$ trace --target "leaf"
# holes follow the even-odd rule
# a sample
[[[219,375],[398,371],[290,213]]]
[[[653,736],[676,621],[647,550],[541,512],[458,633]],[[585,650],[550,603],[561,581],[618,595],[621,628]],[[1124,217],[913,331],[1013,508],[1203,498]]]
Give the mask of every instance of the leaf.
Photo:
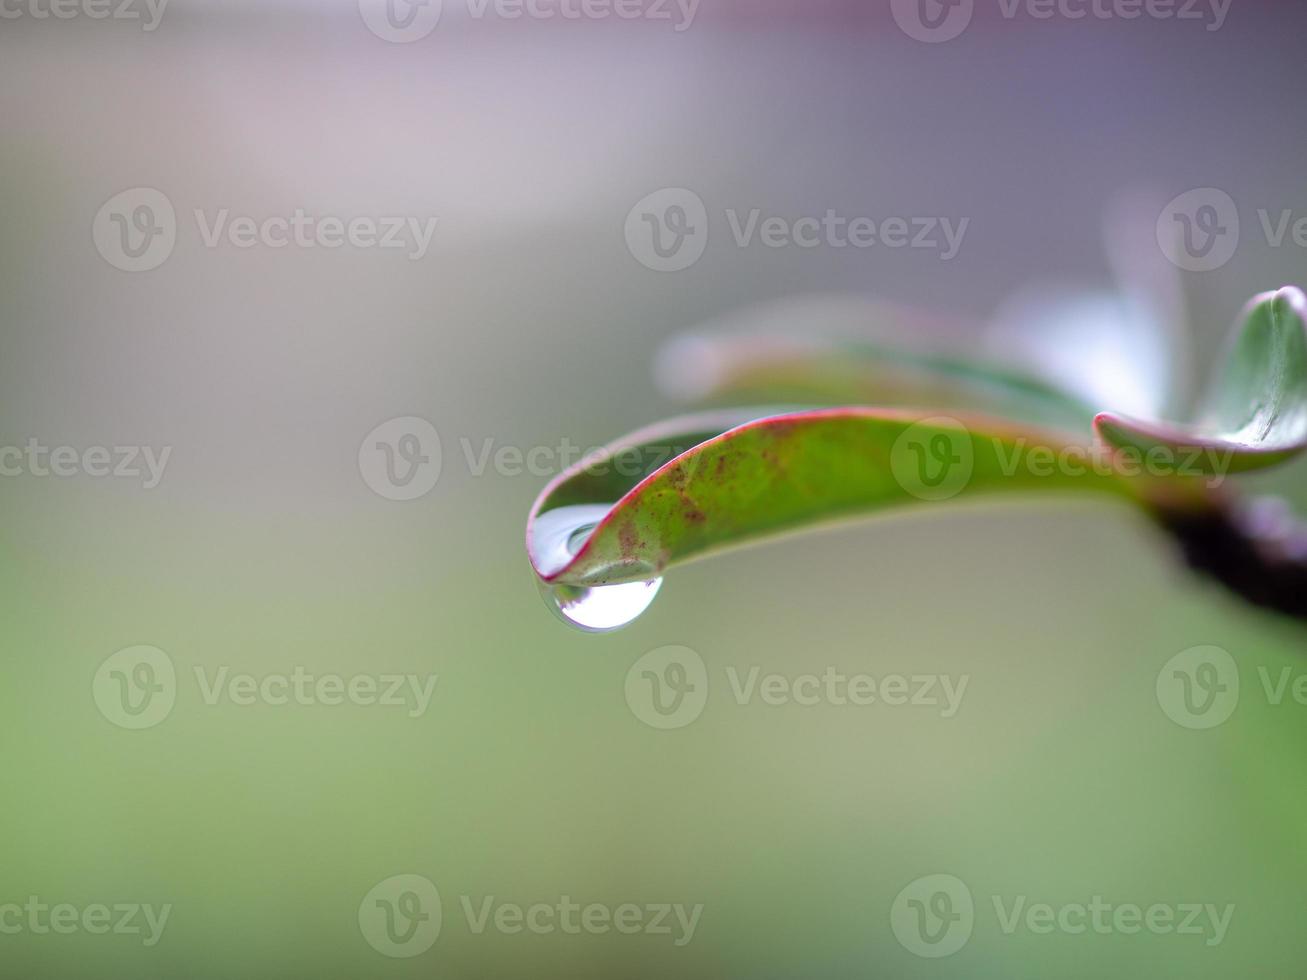
[[[1160,416],[1169,412],[1187,415],[1191,408],[1194,367],[1193,341],[1196,329],[1191,314],[1200,303],[1194,293],[1198,278],[1184,275],[1158,246],[1158,231],[1155,216],[1164,211],[1169,195],[1154,188],[1132,187],[1112,195],[1105,209],[1103,225],[1104,248],[1119,295],[1138,313],[1135,328],[1140,332],[1131,339],[1134,355],[1127,360],[1143,362],[1136,370],[1151,373],[1150,416]],[[1097,407],[1127,410],[1124,406],[1104,402]]]
[[[1152,417],[1162,410],[1166,387],[1166,366],[1171,355],[1148,309],[1137,300],[1109,291],[1094,291],[1067,285],[1039,284],[1023,288],[1001,306],[983,339],[981,349],[986,355],[1003,360],[1089,408],[1083,427],[1087,430],[1095,412],[1111,409]]]
[[[1189,457],[1207,473],[1239,472],[1267,467],[1287,460],[1307,449],[1307,297],[1297,288],[1289,287],[1255,297],[1244,311],[1241,325],[1236,325],[1220,373],[1206,393],[1196,423],[1189,426],[1166,422],[1141,420],[1105,411],[1095,418],[1095,428],[1106,442],[1120,448],[1130,447],[1142,453],[1154,451]]]
[[[1016,369],[1023,370],[1089,405],[1094,411],[1109,410],[1150,418],[1188,410],[1191,369],[1191,330],[1185,279],[1158,247],[1155,218],[1167,199],[1139,188],[1113,195],[1105,208],[1101,239],[1115,280],[1111,287],[1096,289],[1074,284],[1040,283],[1024,287],[1007,300],[995,314],[984,339],[983,351]]]
[[[1090,450],[1047,431],[1020,428],[986,417],[921,419],[921,414],[887,409],[841,408],[767,415],[743,421],[741,413],[673,420],[623,439],[557,477],[536,500],[527,527],[527,550],[539,578],[553,585],[594,586],[651,579],[675,563],[778,533],[905,506],[1008,492],[1100,492],[1141,500],[1141,481],[1124,479],[1101,460],[1089,462],[1078,475],[1062,465],[1047,466],[1056,454],[1085,454]]]
[[[872,404],[879,406],[918,406],[943,411],[973,411],[1075,432],[1088,432],[1094,410],[1053,386],[1022,374],[937,353],[908,350],[861,340],[840,340],[808,336],[801,321],[791,324],[791,334],[689,334],[673,339],[659,355],[658,373],[663,389],[688,399],[736,403],[761,398],[827,405]]]
[[[847,404],[865,397],[880,405],[886,368],[873,364],[876,375],[869,383],[860,377],[861,366],[842,367],[836,359],[844,353],[865,349],[885,352],[896,361],[941,358],[967,349],[980,325],[858,295],[823,293],[787,297],[749,306],[715,318],[661,346],[654,372],[659,386],[668,396],[681,401],[735,400],[751,396],[759,386],[769,389],[762,403],[773,401],[772,382],[785,389],[780,398],[802,397],[812,403]],[[792,359],[825,357],[810,371],[790,368]],[[781,369],[773,379],[771,367]],[[905,385],[891,385],[891,393]]]

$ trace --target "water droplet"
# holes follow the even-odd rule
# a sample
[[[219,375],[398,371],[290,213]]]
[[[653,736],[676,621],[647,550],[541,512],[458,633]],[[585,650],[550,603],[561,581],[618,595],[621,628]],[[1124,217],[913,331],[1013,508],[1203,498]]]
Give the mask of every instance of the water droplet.
[[[607,632],[626,626],[640,616],[651,604],[662,583],[662,578],[593,587],[545,583],[536,579],[547,605],[567,624],[589,632]],[[574,505],[554,509],[536,517],[533,529],[533,552],[539,573],[547,575],[562,569],[579,552],[612,505]]]
[[[568,624],[589,632],[606,632],[622,628],[635,620],[650,606],[662,583],[661,577],[650,580],[594,587],[540,584],[541,591],[550,607]]]

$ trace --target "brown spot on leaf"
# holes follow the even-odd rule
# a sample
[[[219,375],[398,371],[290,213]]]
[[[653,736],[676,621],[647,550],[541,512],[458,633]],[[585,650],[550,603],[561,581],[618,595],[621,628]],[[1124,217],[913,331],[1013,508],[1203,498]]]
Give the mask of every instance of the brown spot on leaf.
[[[633,520],[628,519],[622,523],[618,531],[618,535],[621,552],[624,556],[631,556],[637,553],[642,544],[639,540],[638,530]]]
[[[762,430],[776,440],[783,440],[795,434],[800,429],[800,423],[793,419],[783,419],[768,422]]]

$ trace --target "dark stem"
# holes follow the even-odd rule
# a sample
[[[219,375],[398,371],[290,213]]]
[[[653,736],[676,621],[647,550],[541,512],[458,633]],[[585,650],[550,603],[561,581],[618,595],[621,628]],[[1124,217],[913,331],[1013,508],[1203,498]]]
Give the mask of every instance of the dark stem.
[[[1179,544],[1187,563],[1194,569],[1215,580],[1247,602],[1296,618],[1307,620],[1307,524],[1297,519],[1285,501],[1275,498],[1258,498],[1246,500],[1223,500],[1197,511],[1160,509],[1156,513],[1157,519]]]

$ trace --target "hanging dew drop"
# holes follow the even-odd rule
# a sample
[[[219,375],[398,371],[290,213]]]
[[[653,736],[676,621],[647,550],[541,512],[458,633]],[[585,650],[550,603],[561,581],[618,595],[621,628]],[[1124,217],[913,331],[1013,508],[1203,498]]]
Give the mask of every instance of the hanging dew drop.
[[[635,620],[650,606],[662,583],[661,577],[645,582],[635,582],[595,587],[552,585],[540,583],[547,602],[565,623],[588,632],[606,632],[622,628]]]
[[[650,606],[662,583],[661,577],[648,580],[593,587],[545,583],[537,578],[538,587],[551,610],[569,625],[587,632],[606,632],[622,628],[635,620]],[[564,567],[581,549],[609,509],[608,505],[575,505],[555,509],[537,517],[533,540],[538,570],[545,575]]]

